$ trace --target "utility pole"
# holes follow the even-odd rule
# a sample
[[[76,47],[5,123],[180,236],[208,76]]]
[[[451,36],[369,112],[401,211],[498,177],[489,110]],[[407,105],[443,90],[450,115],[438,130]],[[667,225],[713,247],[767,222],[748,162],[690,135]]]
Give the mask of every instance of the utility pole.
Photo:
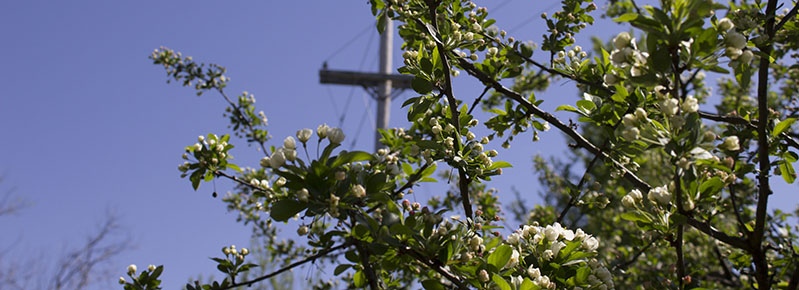
[[[320,83],[325,84],[354,85],[362,86],[368,92],[377,100],[377,109],[376,128],[386,130],[388,127],[390,116],[390,110],[392,95],[392,87],[401,90],[410,88],[413,76],[398,74],[392,74],[393,25],[392,20],[388,19],[384,31],[381,35],[379,51],[379,62],[378,73],[367,73],[350,71],[332,70],[328,70],[326,63],[320,71]],[[379,141],[381,138],[379,131],[375,131],[375,150],[382,147]]]

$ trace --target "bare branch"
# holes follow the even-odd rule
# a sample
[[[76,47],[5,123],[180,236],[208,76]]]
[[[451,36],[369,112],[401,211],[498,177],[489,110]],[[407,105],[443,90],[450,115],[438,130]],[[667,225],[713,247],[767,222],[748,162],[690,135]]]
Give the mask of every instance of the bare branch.
[[[414,249],[407,246],[404,246],[401,250],[406,253],[410,256],[441,275],[460,289],[464,290],[469,288],[464,282],[459,279],[453,274],[446,270],[442,268],[442,266],[428,258]]]
[[[747,251],[750,251],[750,246],[746,240],[741,238],[737,237],[730,236],[714,228],[707,223],[699,221],[694,218],[689,216],[687,219],[687,223],[698,230],[720,241],[733,247]]]

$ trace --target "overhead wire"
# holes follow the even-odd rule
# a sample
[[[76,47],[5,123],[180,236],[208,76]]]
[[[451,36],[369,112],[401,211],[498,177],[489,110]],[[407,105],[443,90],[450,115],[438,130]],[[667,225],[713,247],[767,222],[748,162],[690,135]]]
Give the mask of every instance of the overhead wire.
[[[539,12],[535,13],[531,16],[523,21],[512,28],[507,30],[509,34],[525,26],[534,20],[540,17],[540,13],[545,12],[546,12],[557,6],[560,2],[555,1],[545,8],[541,9]]]
[[[332,53],[326,58],[323,60],[327,61],[331,59],[340,53],[350,45],[366,33],[369,29],[374,27],[374,23],[371,23],[359,32],[352,38]]]

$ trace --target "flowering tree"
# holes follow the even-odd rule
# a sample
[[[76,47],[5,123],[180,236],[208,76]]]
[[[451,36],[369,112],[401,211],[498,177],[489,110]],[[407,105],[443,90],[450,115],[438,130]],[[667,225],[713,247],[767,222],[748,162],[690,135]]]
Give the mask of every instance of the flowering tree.
[[[381,31],[389,18],[399,21],[405,61],[399,72],[415,76],[411,85],[418,95],[404,102],[410,127],[381,131],[385,148],[373,153],[337,149],[345,137],[343,130],[322,125],[315,130],[303,129],[284,139],[281,147],[270,147],[265,115],[256,113],[254,97],[246,92],[231,98],[224,89],[229,81],[222,66],[200,64],[166,47],[154,51],[151,58],[175,80],[202,93],[216,90],[229,104],[226,112],[235,135],[258,146],[265,155],[256,169],[242,169],[230,162],[231,136],[210,134],[186,149],[186,163],[178,167],[196,190],[202,182],[220,178],[236,182],[235,193],[224,198],[230,209],[241,212],[243,222],[252,224],[272,256],[284,258],[284,267],[256,278],[240,278],[255,265],[247,262],[248,249],[224,248],[222,258],[214,258],[225,278],[207,285],[189,284],[186,289],[227,289],[254,284],[302,264],[324,258],[337,264],[334,273],[351,287],[376,289],[408,287],[419,282],[425,289],[468,288],[531,289],[723,288],[796,289],[799,284],[799,257],[796,233],[786,222],[792,214],[768,210],[771,182],[795,181],[798,144],[791,127],[799,111],[794,98],[798,90],[799,68],[794,64],[799,41],[796,5],[778,16],[776,0],[722,4],[707,0],[662,0],[659,7],[641,6],[630,0],[611,1],[602,15],[634,30],[620,33],[606,44],[599,41],[591,54],[575,43],[574,35],[593,23],[596,4],[581,0],[562,0],[562,11],[542,17],[549,29],[539,49],[531,42],[521,42],[493,25],[486,8],[461,0],[370,0]],[[502,237],[497,221],[503,219],[496,194],[485,186],[510,163],[496,160],[499,152],[482,148],[486,144],[499,141],[506,147],[516,136],[546,130],[551,126],[567,135],[585,171],[576,177],[563,161],[536,159],[536,168],[548,190],[545,205],[529,210],[517,205],[511,208],[521,223]],[[579,123],[566,123],[542,109],[534,91],[543,91],[552,77],[573,80],[583,95],[576,103],[561,104],[557,109],[575,114]],[[441,166],[450,167],[454,186],[447,195],[422,205],[404,199],[419,182],[434,182],[433,173]],[[138,273],[134,265],[120,281],[126,289],[158,289],[161,266]],[[486,89],[473,101],[453,92],[453,80],[462,72],[480,81]],[[278,243],[275,222],[285,222],[293,217],[303,217],[295,240]],[[699,111],[699,104],[711,101],[706,72],[717,76],[719,95],[715,113]],[[471,111],[480,104],[488,116],[482,123],[491,132],[485,137],[472,130],[480,124]],[[454,212],[463,213],[463,218],[447,217]],[[328,288],[333,285],[321,283],[315,287]]]

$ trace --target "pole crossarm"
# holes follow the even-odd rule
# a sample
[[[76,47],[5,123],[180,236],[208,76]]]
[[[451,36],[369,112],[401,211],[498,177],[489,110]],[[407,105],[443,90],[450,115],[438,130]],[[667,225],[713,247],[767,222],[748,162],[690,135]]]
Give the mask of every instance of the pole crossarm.
[[[383,81],[390,80],[391,84],[394,89],[407,89],[411,88],[412,75],[371,73],[351,71],[323,69],[319,71],[320,83],[324,84],[355,85],[365,87],[378,87]]]

